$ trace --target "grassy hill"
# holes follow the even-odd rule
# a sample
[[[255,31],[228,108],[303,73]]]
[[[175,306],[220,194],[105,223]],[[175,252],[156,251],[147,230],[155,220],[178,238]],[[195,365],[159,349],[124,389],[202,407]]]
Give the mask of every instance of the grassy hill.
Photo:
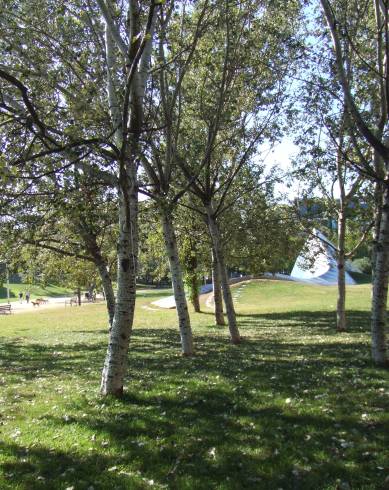
[[[186,490],[303,489],[386,489],[389,471],[389,372],[371,365],[369,347],[369,286],[348,287],[349,331],[341,334],[335,332],[335,288],[265,280],[237,285],[233,290],[243,342],[240,346],[230,345],[227,328],[215,327],[211,310],[202,305],[203,313],[191,314],[196,350],[194,358],[181,357],[175,311],[151,308],[156,292],[143,290],[138,298],[125,395],[122,400],[102,399],[97,392],[107,344],[107,319],[102,304],[0,317],[0,396],[1,402],[0,489],[104,489],[109,488],[138,490],[151,488]]]
[[[10,301],[17,301],[19,292],[22,291],[24,295],[26,291],[30,291],[32,299],[40,296],[47,297],[54,297],[67,296],[72,294],[72,289],[62,287],[54,285],[48,285],[45,287],[39,285],[35,285],[19,283],[10,283]],[[0,303],[7,301],[7,290],[4,284],[0,289]]]

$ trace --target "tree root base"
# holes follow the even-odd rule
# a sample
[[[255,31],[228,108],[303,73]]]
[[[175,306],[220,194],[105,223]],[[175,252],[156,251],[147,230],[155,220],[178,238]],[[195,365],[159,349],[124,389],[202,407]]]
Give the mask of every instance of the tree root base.
[[[101,392],[101,396],[106,397],[110,397],[118,399],[123,398],[124,392],[124,390],[122,386],[121,388],[120,388],[113,392]]]
[[[387,369],[389,368],[389,359],[386,360],[382,362],[378,362],[373,360],[374,365],[380,368]]]
[[[230,339],[232,344],[235,345],[239,345],[243,341],[242,337],[238,337],[240,338],[232,338]]]

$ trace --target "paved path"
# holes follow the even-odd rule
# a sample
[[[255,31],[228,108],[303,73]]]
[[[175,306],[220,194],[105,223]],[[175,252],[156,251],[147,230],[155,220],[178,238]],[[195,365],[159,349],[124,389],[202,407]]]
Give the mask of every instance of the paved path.
[[[53,298],[47,298],[48,302],[39,306],[34,306],[31,302],[27,303],[24,299],[22,303],[18,302],[20,301],[15,301],[11,302],[12,313],[19,313],[37,311],[50,308],[57,308],[65,306],[65,301],[69,301],[71,297],[55,297]],[[6,304],[4,301],[0,304]],[[35,301],[34,297],[31,301]]]

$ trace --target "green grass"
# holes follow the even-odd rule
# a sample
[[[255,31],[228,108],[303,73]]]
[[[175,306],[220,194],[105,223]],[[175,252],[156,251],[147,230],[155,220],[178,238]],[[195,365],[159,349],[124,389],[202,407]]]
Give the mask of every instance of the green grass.
[[[26,291],[30,291],[31,295],[31,299],[42,296],[47,297],[55,297],[68,296],[73,294],[71,289],[55,285],[50,285],[44,286],[19,283],[10,283],[10,301],[18,301],[18,295],[20,291],[23,292],[23,299]],[[3,303],[7,301],[7,290],[4,284],[3,286],[0,287],[0,303]]]
[[[233,288],[243,342],[239,347],[229,344],[227,329],[214,326],[211,312],[192,315],[197,352],[194,358],[181,358],[174,310],[146,310],[156,291],[140,291],[125,395],[122,400],[104,399],[98,396],[99,377],[108,341],[104,308],[101,304],[0,317],[1,344],[0,405],[0,489],[5,489],[139,489],[155,488],[190,489],[388,489],[389,458],[388,372],[371,366],[369,351],[369,288],[365,285],[349,288],[349,332],[340,334],[334,331],[336,288],[303,285],[273,281],[259,281]]]

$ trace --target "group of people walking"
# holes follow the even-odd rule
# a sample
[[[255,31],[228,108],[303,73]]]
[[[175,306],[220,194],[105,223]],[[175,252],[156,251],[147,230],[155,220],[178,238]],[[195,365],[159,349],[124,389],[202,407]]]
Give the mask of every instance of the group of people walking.
[[[21,305],[23,302],[23,296],[24,296],[27,303],[31,302],[30,301],[30,292],[28,291],[26,291],[24,295],[22,291],[20,291],[18,297],[19,295],[19,301]]]

